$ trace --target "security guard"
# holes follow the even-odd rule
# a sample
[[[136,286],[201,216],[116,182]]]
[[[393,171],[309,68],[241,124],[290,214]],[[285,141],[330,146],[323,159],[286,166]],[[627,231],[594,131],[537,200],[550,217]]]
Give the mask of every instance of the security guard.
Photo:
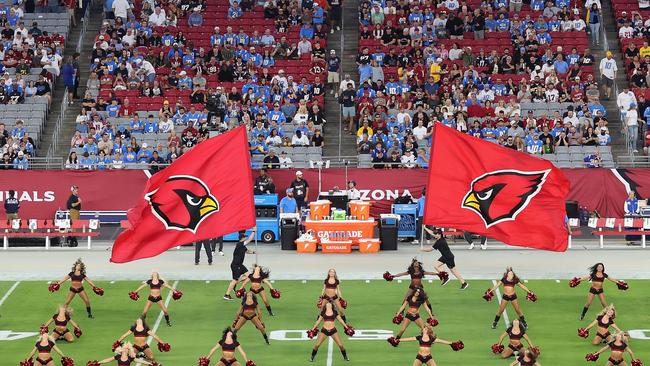
[[[71,224],[75,220],[80,220],[80,211],[82,206],[82,201],[78,194],[79,194],[79,188],[74,184],[71,188],[71,194],[67,202],[66,206],[69,212]],[[78,246],[78,242],[76,236],[68,236],[67,243],[68,241],[69,246],[74,247]]]
[[[4,209],[5,207],[7,221],[10,222],[15,219],[19,219],[18,212],[20,208],[20,204],[19,200],[15,197],[17,193],[13,190],[8,191],[8,196],[4,203]]]

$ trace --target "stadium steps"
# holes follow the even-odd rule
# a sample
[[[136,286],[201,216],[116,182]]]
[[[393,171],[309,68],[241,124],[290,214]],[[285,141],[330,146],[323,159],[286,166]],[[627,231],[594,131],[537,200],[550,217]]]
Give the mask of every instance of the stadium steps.
[[[86,82],[89,74],[90,50],[92,50],[94,35],[98,34],[99,29],[103,18],[103,13],[101,9],[101,4],[90,3],[91,9],[81,53],[80,61],[80,85],[78,91],[78,97],[83,98],[85,91]],[[54,155],[67,159],[70,149],[70,139],[74,134],[76,127],[75,121],[81,105],[79,100],[72,105],[68,106],[62,128],[60,132],[58,144],[55,148]],[[57,84],[52,105],[52,109],[49,117],[45,135],[48,140],[47,144],[42,144],[45,153],[52,142],[51,140],[55,125],[61,109],[61,104],[64,94],[65,88],[62,81]],[[72,56],[76,51],[76,47],[79,40],[81,28],[81,23],[79,20],[77,28],[72,29],[70,33],[70,40],[66,45],[65,56]]]
[[[616,81],[619,90],[628,82],[625,75],[622,51],[619,44],[615,17],[610,0],[603,0],[601,2],[605,23],[605,30],[608,48],[613,53],[613,57],[617,62],[619,70]],[[615,162],[618,155],[628,155],[625,141],[625,137],[621,134],[622,122],[619,115],[616,103],[616,94],[614,91],[611,100],[605,100],[601,86],[601,102],[605,107],[607,111],[608,125],[612,141],[612,152]],[[599,61],[606,56],[605,48],[602,44],[597,46],[590,43],[591,50],[596,59],[595,61],[594,70],[598,70]],[[599,71],[595,72],[599,75]]]
[[[359,4],[358,0],[343,1],[342,17],[343,19],[343,26],[342,30],[329,35],[327,42],[329,49],[335,49],[342,61],[342,65],[341,80],[345,74],[349,74],[358,86],[359,78],[355,61],[357,54],[359,37],[358,24],[358,10]],[[354,137],[347,134],[342,130],[340,111],[340,107],[336,98],[328,92],[326,96],[326,113],[327,125],[325,134],[326,138],[325,146],[323,150],[323,156],[327,157],[350,156],[356,156],[356,141]]]

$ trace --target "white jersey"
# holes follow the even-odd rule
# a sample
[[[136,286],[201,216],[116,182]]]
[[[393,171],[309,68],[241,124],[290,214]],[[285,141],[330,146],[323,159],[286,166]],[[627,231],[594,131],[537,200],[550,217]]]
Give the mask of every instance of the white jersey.
[[[601,73],[610,79],[614,79],[615,77],[615,72],[618,70],[615,59],[611,59],[603,58],[600,63],[599,69]]]

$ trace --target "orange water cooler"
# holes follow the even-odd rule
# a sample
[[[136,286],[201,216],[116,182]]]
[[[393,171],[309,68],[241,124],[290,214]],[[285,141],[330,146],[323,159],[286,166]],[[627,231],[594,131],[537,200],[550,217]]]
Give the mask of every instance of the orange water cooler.
[[[368,220],[370,216],[370,209],[371,205],[370,202],[357,200],[353,200],[349,202],[350,216],[356,217],[356,220]]]
[[[328,200],[319,200],[308,203],[310,207],[309,218],[311,220],[323,220],[325,217],[330,215],[331,206],[331,202]]]

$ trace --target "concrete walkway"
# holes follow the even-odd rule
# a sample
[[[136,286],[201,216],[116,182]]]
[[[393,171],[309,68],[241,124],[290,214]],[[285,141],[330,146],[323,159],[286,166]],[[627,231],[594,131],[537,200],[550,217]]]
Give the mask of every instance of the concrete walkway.
[[[87,265],[89,278],[101,280],[141,280],[147,278],[152,271],[160,271],[167,279],[202,280],[221,280],[230,279],[229,263],[232,257],[233,243],[224,243],[224,258],[216,255],[212,266],[208,266],[203,252],[200,266],[194,266],[194,248],[173,249],[157,257],[124,264],[109,263],[110,254],[108,241],[93,242],[93,250],[74,248],[52,248],[49,252],[33,249],[18,249],[0,250],[0,280],[6,281],[58,279],[68,272],[75,259],[81,256]],[[564,253],[558,253],[508,247],[502,244],[491,244],[489,249],[484,251],[476,248],[470,252],[465,244],[451,245],[456,257],[456,263],[462,275],[469,279],[493,279],[499,277],[506,266],[513,266],[519,275],[526,279],[566,279],[586,273],[587,267],[597,262],[604,262],[608,273],[616,278],[627,279],[650,279],[650,248],[644,250],[637,246],[628,248],[622,241],[610,240],[605,249],[599,249],[597,241],[574,241],[574,248]],[[424,253],[419,251],[420,246],[402,242],[398,251],[363,254],[355,252],[349,255],[316,253],[304,254],[280,250],[279,244],[260,244],[257,261],[272,270],[272,279],[323,279],[328,268],[335,267],[342,279],[380,279],[383,272],[388,270],[394,273],[403,271],[415,256],[425,263],[425,269],[431,270],[433,261],[439,257],[438,253]],[[250,265],[255,262],[255,255],[247,255],[246,264]]]

